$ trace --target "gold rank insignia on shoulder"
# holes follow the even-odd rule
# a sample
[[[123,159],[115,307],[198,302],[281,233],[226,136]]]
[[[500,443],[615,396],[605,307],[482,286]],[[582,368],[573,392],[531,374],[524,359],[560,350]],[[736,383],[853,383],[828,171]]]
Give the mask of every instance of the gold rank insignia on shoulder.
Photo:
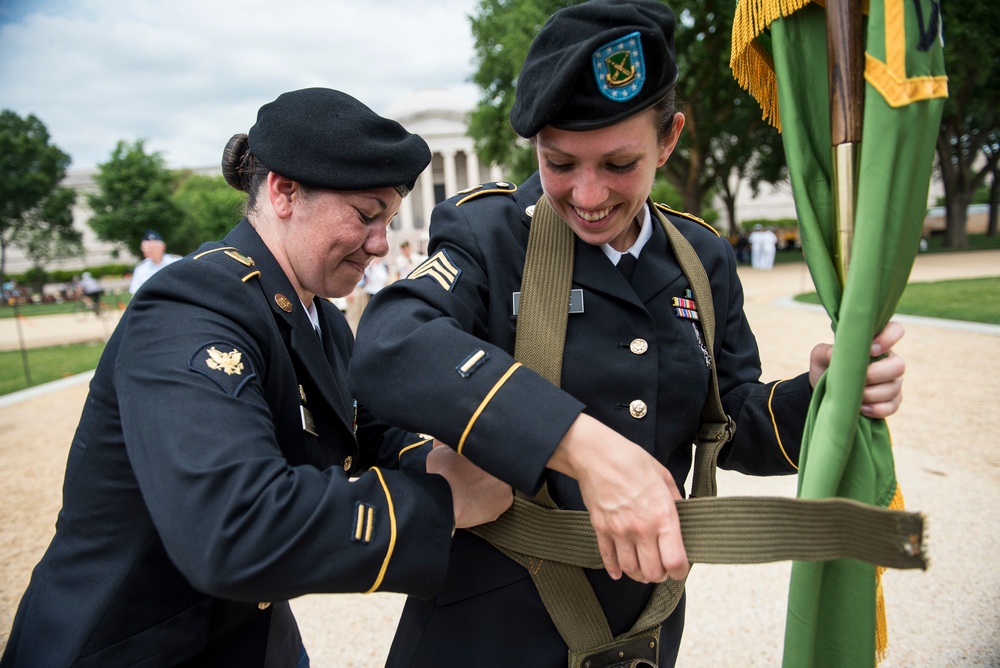
[[[661,211],[687,219],[697,223],[701,225],[710,231],[718,237],[721,236],[717,230],[701,218],[689,213],[678,211],[663,203],[655,203],[655,207]]]
[[[515,184],[503,181],[481,185],[458,194],[470,193],[456,203],[456,207],[461,205],[473,199],[489,194],[511,194],[517,191],[517,187]]]
[[[447,291],[452,290],[462,272],[454,263],[446,250],[441,250],[423,262],[408,275],[406,280],[416,280],[424,278],[431,278]]]
[[[254,266],[254,263],[252,259],[242,254],[238,251],[234,249],[225,251],[225,255],[237,261],[246,266]]]
[[[210,369],[223,371],[228,375],[241,375],[245,365],[241,362],[242,353],[235,349],[229,353],[225,353],[218,350],[214,346],[207,351],[209,356],[205,361],[207,365]]]

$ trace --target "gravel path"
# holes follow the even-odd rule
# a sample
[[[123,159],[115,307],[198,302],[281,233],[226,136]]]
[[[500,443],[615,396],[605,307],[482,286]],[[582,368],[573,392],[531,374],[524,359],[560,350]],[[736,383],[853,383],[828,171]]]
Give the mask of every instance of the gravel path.
[[[927,572],[889,571],[885,580],[890,639],[889,657],[882,667],[1000,667],[1000,571],[996,567],[1000,544],[1000,431],[995,404],[1000,392],[1000,327],[959,327],[938,321],[900,317],[908,332],[897,348],[908,364],[903,408],[890,421],[895,445],[898,477],[909,508],[923,512],[929,519],[931,566]],[[0,495],[0,644],[5,644],[14,612],[35,564],[50,540],[61,500],[61,484],[68,447],[87,392],[86,383],[73,378],[55,387],[0,399],[0,456],[5,482]],[[689,581],[687,625],[678,665],[686,668],[736,666],[780,666],[789,563],[758,566],[695,566]],[[314,666],[376,666],[382,663],[404,598],[395,594],[306,596],[293,602]],[[765,379],[788,377],[804,369],[812,344],[831,339],[827,316],[815,308],[792,307],[786,296],[812,289],[804,265],[780,265],[770,272],[741,270],[747,299],[746,311],[761,346]],[[1000,252],[922,255],[917,260],[911,281],[1000,275]],[[751,479],[721,471],[721,494],[794,495],[795,479]],[[36,317],[34,328],[71,340],[83,334],[65,322],[45,324]],[[16,347],[16,330],[0,321],[0,348]]]

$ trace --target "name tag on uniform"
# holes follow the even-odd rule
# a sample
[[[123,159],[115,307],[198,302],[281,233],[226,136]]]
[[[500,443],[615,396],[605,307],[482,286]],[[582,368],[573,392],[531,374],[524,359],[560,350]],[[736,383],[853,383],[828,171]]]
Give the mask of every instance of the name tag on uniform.
[[[308,433],[318,437],[317,425],[310,411],[304,406],[300,406],[300,408],[303,430]]]
[[[568,311],[571,314],[584,312],[584,297],[582,289],[571,289]],[[519,308],[520,292],[513,292],[513,315],[517,316]]]

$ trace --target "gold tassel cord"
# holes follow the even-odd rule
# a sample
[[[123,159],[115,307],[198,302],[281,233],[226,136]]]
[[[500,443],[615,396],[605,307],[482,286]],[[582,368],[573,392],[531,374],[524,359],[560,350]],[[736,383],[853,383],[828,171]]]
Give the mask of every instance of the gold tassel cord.
[[[812,0],[739,0],[733,21],[731,59],[730,64],[735,80],[761,104],[763,118],[780,131],[781,127],[778,105],[777,87],[772,57],[757,43],[757,37],[767,29],[773,21],[793,13],[807,5]]]

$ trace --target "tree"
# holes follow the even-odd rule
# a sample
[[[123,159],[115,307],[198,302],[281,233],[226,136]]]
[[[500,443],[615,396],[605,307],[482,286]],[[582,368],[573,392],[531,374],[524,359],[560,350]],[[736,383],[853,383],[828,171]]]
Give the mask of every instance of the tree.
[[[171,252],[186,254],[196,249],[204,241],[220,239],[229,231],[241,216],[246,202],[246,195],[230,187],[220,175],[214,177],[189,174],[181,175],[181,181],[173,197],[173,201],[182,214],[180,223],[167,241]]]
[[[475,43],[474,61],[476,68],[471,80],[481,89],[480,101],[470,115],[469,132],[474,139],[477,153],[488,162],[506,165],[510,180],[521,182],[535,170],[534,154],[528,147],[518,145],[517,136],[509,122],[509,115],[515,96],[515,83],[533,38],[551,14],[559,8],[579,3],[571,0],[480,0],[478,13],[471,18],[471,28]]]
[[[38,210],[39,214],[37,224],[20,229],[13,237],[13,244],[23,250],[33,264],[31,273],[36,279],[35,290],[41,292],[47,277],[46,268],[53,260],[83,255],[82,233],[73,226],[72,207],[76,199],[76,191],[66,188],[57,188]]]
[[[729,69],[732,16],[732,0],[679,0],[670,3],[678,18],[676,49],[680,74],[677,92],[678,106],[687,119],[678,147],[662,171],[668,180],[681,193],[683,210],[699,215],[716,187],[722,186],[732,226],[735,213],[735,191],[726,192],[723,185],[752,171],[752,161],[759,143],[747,139],[765,131],[759,108],[736,84]],[[516,80],[532,39],[546,20],[556,9],[577,3],[565,0],[480,0],[478,15],[472,17],[476,70],[472,78],[483,94],[471,115],[469,130],[476,142],[476,150],[486,159],[505,165],[513,181],[525,178],[535,169],[532,151],[519,147],[508,120],[514,97]],[[781,142],[772,130],[767,138],[769,147]],[[783,163],[783,153],[777,150],[775,158]],[[765,180],[772,172],[760,171]]]
[[[60,186],[71,158],[57,147],[49,143],[50,138],[46,126],[33,113],[24,118],[9,109],[0,112],[0,220],[0,280],[5,278],[6,254],[8,246],[25,244],[38,235],[70,239],[76,231],[72,227],[72,204],[75,198],[75,192]]]
[[[167,239],[180,222],[180,212],[171,197],[175,187],[175,176],[167,169],[160,153],[146,154],[143,139],[132,143],[119,141],[109,161],[99,165],[95,180],[100,192],[87,196],[94,215],[88,222],[100,239],[118,244],[138,256],[143,233],[148,229],[155,229]]]
[[[1000,102],[1000,53],[996,48],[995,38],[1000,28],[1000,17],[991,4],[941,2],[944,35],[946,40],[945,59],[949,92],[937,141],[938,165],[945,191],[946,227],[944,247],[963,248],[967,246],[966,211],[976,191],[992,173],[994,181],[1000,155],[1000,119],[996,113]],[[995,204],[990,215],[995,218]]]

